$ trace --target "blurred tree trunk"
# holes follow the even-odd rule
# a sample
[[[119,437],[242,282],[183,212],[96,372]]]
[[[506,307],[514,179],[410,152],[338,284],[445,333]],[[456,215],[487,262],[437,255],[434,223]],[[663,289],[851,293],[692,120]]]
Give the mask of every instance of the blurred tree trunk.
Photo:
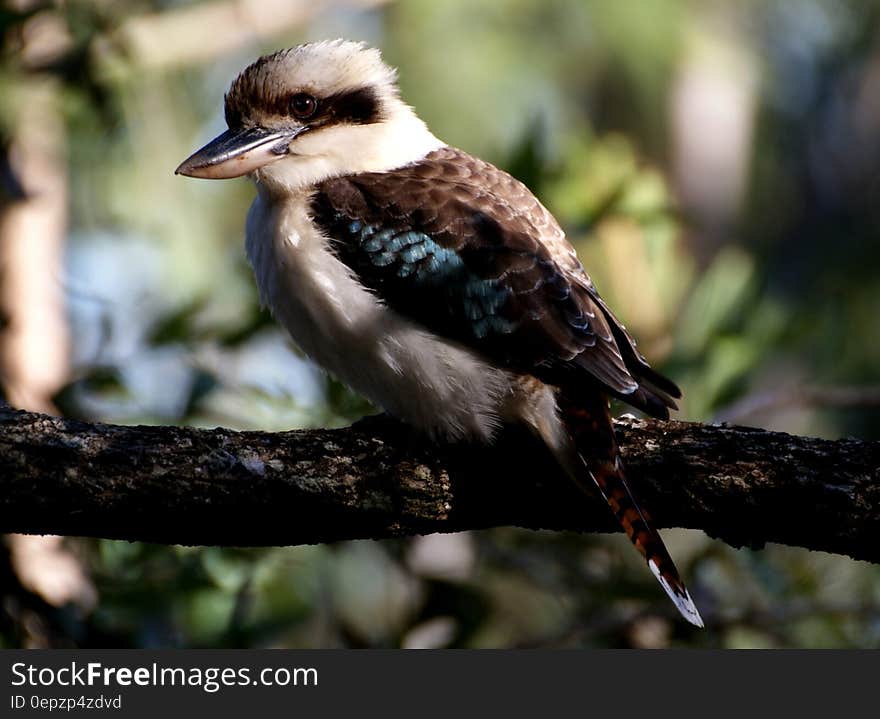
[[[5,320],[0,342],[0,368],[6,400],[14,406],[53,414],[52,396],[65,384],[69,374],[69,339],[62,283],[68,200],[64,124],[60,115],[57,83],[50,78],[31,78],[17,89],[16,124],[9,148],[10,164],[25,197],[8,201],[0,212],[0,311]]]
[[[744,22],[739,16],[732,23],[727,16],[740,14],[734,5],[710,6],[696,12],[687,27],[689,44],[679,63],[669,98],[669,116],[672,175],[681,208],[686,216],[686,238],[695,256],[704,264],[709,263],[720,247],[729,242],[734,235],[747,183],[753,146],[759,88],[755,58],[748,51],[749,46],[739,35]]]
[[[5,320],[0,335],[0,380],[7,401],[18,408],[57,414],[52,398],[68,379],[70,368],[70,343],[63,287],[63,258],[68,225],[68,181],[66,161],[66,132],[61,110],[60,86],[56,79],[42,75],[30,75],[15,88],[15,115],[8,150],[8,167],[21,194],[7,198],[0,210],[0,315]],[[42,597],[49,605],[58,607],[70,602],[88,606],[94,601],[95,591],[81,564],[59,536],[11,535],[6,539],[11,567],[22,587]],[[57,13],[40,13],[24,24],[19,35],[10,41],[23,64],[42,62],[59,54],[66,46],[66,31]],[[34,635],[27,644],[39,646],[48,642]],[[34,2],[17,3],[20,10],[27,10]]]

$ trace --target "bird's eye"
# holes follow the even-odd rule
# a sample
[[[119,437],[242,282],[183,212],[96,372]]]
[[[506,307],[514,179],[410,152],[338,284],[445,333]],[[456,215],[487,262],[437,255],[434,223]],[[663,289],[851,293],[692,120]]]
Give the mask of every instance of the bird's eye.
[[[290,102],[290,110],[295,117],[302,120],[310,118],[314,114],[317,109],[318,103],[315,97],[306,93],[297,93],[292,98]]]

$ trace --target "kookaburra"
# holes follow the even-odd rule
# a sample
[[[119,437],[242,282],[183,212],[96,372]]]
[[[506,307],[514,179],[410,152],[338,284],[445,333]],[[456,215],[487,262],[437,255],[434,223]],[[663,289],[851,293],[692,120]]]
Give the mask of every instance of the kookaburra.
[[[582,490],[600,492],[682,615],[695,626],[703,623],[660,537],[627,485],[611,421],[608,398],[616,397],[653,416],[667,418],[681,392],[675,384],[649,367],[623,326],[600,297],[556,220],[523,184],[501,170],[439,140],[400,97],[395,71],[383,62],[378,50],[340,40],[306,44],[260,58],[238,75],[225,96],[226,131],[180,164],[177,173],[199,178],[251,177],[258,191],[246,221],[246,248],[263,301],[308,356],[369,400],[434,438],[490,442],[502,424],[519,422],[532,430],[549,448],[565,472]]]

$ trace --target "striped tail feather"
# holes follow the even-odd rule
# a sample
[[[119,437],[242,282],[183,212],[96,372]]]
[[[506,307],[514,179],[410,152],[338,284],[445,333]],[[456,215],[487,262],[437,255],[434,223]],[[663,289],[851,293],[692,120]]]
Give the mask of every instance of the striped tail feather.
[[[627,483],[615,438],[607,398],[599,393],[594,397],[579,396],[576,404],[566,399],[564,393],[559,398],[561,418],[572,441],[574,456],[564,463],[570,476],[581,489],[588,492],[595,488],[601,493],[626,533],[682,616],[694,626],[703,627],[703,621],[659,534],[654,528],[649,514],[640,506]]]

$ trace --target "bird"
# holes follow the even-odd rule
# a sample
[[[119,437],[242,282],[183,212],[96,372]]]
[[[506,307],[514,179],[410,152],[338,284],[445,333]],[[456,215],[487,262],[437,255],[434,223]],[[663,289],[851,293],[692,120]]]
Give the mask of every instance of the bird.
[[[227,130],[183,161],[175,174],[213,180],[249,176],[257,190],[245,223],[245,247],[263,303],[309,358],[370,401],[434,441],[491,443],[505,425],[524,425],[547,447],[564,473],[582,491],[601,495],[683,618],[700,628],[704,623],[658,532],[628,483],[612,423],[609,400],[614,397],[652,416],[667,419],[681,393],[676,384],[650,367],[625,328],[599,294],[556,219],[526,186],[504,171],[438,139],[401,96],[397,73],[374,47],[341,39],[307,43],[260,57],[235,77],[223,99]]]

